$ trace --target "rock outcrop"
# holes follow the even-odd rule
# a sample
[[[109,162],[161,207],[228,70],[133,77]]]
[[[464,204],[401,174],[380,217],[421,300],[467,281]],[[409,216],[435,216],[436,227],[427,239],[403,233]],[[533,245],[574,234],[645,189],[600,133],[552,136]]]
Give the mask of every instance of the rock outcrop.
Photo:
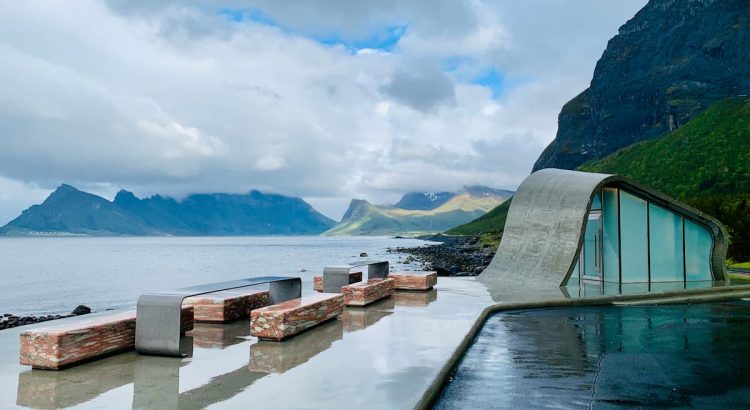
[[[750,3],[746,0],[652,0],[619,30],[618,35],[611,39],[596,66],[590,87],[567,103],[559,115],[559,126],[556,138],[545,150],[535,164],[534,170],[551,167],[573,169],[589,161],[601,158],[633,143],[662,136],[678,128],[716,102],[731,96],[750,94]]]

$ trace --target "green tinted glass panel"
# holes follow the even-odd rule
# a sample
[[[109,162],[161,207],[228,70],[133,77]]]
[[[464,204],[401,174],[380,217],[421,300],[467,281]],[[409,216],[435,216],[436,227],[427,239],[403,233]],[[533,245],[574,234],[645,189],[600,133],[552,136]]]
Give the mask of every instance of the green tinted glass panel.
[[[591,210],[598,210],[602,208],[602,205],[600,193],[597,193],[592,200]]]
[[[601,223],[601,215],[597,213],[592,212],[587,222],[585,230],[583,260],[583,272],[586,277],[601,279],[601,256],[600,247]]]
[[[603,280],[613,282],[619,282],[619,278],[618,217],[617,189],[604,188],[603,197],[604,201],[603,206],[603,271],[604,271]]]
[[[682,218],[678,215],[653,204],[649,204],[649,221],[651,277],[651,282],[658,282],[683,281]]]
[[[647,202],[622,190],[620,192],[620,210],[621,224],[620,222],[621,233],[622,283],[643,282],[648,282],[648,256],[647,233]]]
[[[706,228],[686,219],[685,224],[685,231],[686,279],[689,281],[695,281],[712,280],[710,261],[713,243],[712,236]]]

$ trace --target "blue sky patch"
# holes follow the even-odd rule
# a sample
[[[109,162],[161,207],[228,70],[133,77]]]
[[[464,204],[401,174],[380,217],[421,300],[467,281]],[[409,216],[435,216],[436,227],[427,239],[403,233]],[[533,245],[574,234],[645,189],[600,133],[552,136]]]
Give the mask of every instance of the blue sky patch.
[[[492,97],[496,99],[503,93],[504,87],[504,78],[500,72],[493,68],[483,72],[480,76],[476,77],[471,83],[479,85],[489,88],[492,92]]]
[[[399,25],[389,26],[364,38],[358,39],[350,39],[342,37],[339,33],[331,33],[323,35],[306,35],[298,33],[280,25],[259,9],[250,9],[224,8],[218,13],[228,20],[236,23],[251,22],[268,26],[278,28],[285,32],[305,37],[325,45],[341,45],[353,52],[363,49],[373,49],[385,51],[392,51],[393,49],[406,32],[407,27]]]

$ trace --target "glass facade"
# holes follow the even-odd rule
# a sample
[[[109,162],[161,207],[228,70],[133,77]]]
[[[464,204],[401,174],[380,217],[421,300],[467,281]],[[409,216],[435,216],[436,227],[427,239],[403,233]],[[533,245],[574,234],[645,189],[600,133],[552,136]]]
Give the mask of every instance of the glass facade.
[[[687,281],[703,281],[712,279],[710,263],[711,251],[713,240],[711,233],[705,228],[686,219],[684,223],[685,241],[685,272]]]
[[[647,220],[647,214],[648,210],[646,201],[620,189],[620,225],[621,229],[620,236],[622,283],[648,282],[648,275],[649,267],[648,263]]]
[[[681,287],[688,286],[688,282],[712,280],[711,263],[713,236],[707,228],[672,211],[621,189],[607,187],[592,198],[591,209],[584,232],[583,244],[576,265],[567,284],[573,284],[590,280],[595,283],[601,281],[600,287],[609,284],[621,287],[626,284],[633,287],[641,283],[649,289],[657,289],[661,284],[680,283]]]
[[[680,281],[684,280],[683,251],[682,217],[654,204],[649,204],[649,249],[651,273],[651,282],[659,282]],[[705,248],[710,252],[710,246]]]
[[[603,197],[604,201],[603,206],[603,256],[604,274],[603,280],[610,282],[619,282],[620,273],[619,226],[619,212],[618,189],[606,188],[603,191]]]

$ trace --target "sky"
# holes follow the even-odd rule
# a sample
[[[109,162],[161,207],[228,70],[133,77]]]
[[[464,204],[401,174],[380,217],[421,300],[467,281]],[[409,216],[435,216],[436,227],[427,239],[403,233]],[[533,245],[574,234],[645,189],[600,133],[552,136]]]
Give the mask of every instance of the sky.
[[[474,184],[513,189],[528,175],[537,157],[556,134],[557,116],[563,104],[588,87],[596,63],[611,37],[647,0],[523,0],[473,1],[449,0],[312,1],[242,0],[210,1],[132,0],[88,1],[37,0],[0,2],[0,226],[15,217],[25,208],[41,201],[62,182],[111,199],[120,188],[142,197],[159,194],[180,198],[190,193],[221,192],[243,193],[253,189],[302,197],[326,215],[339,220],[352,198],[365,198],[375,203],[394,203],[406,191],[450,191]]]

